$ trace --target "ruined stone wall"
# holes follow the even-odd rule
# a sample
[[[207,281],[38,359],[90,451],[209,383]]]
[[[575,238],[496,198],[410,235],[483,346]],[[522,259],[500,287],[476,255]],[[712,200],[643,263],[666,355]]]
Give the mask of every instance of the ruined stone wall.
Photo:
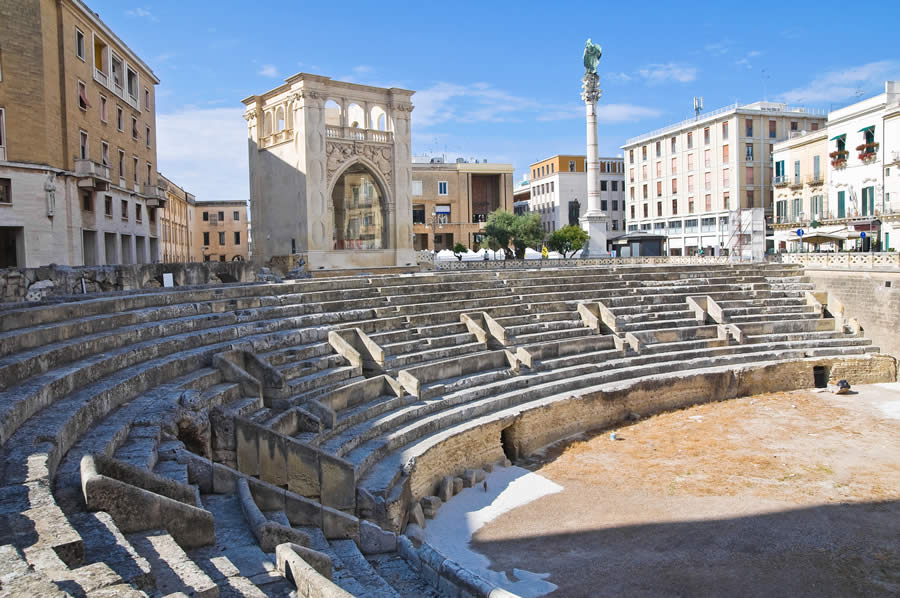
[[[256,282],[259,267],[247,262],[197,262],[193,263],[164,263],[133,265],[93,266],[76,267],[52,265],[35,268],[18,268],[0,269],[0,302],[38,301],[50,297],[59,297],[89,293],[158,288],[162,286],[164,273],[172,273],[175,287],[240,282],[238,283]]]
[[[845,316],[855,318],[862,324],[865,336],[872,339],[873,343],[881,348],[882,353],[886,353],[900,359],[900,311],[900,272],[853,271],[814,270],[807,269],[805,273],[818,289],[829,292],[829,309],[834,313],[834,298],[841,302],[845,309]]]
[[[625,422],[629,412],[645,417],[663,411],[683,408],[696,404],[768,392],[793,390],[814,387],[813,367],[825,366],[831,385],[844,378],[852,384],[887,382],[897,380],[897,362],[892,356],[871,354],[841,358],[815,358],[745,367],[726,366],[702,371],[682,372],[604,385],[602,389],[573,394],[567,398],[552,397],[508,409],[468,422],[465,427],[436,437],[431,447],[416,458],[409,482],[413,504],[424,496],[435,494],[442,476],[457,475],[465,469],[495,462],[506,453],[515,457],[527,455],[554,442],[585,431],[600,429]]]

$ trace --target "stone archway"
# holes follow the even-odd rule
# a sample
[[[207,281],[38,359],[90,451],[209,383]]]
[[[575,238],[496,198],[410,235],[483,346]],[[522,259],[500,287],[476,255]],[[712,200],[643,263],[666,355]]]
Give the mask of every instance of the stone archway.
[[[382,182],[376,172],[361,161],[354,161],[345,167],[336,178],[331,190],[331,212],[333,216],[333,250],[378,250],[390,248],[390,204]]]

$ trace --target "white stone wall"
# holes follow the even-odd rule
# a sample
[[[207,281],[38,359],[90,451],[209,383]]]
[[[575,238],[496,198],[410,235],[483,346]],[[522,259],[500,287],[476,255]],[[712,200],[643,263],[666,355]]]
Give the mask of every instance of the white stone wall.
[[[127,263],[151,263],[159,261],[158,229],[161,212],[157,211],[156,223],[151,223],[145,199],[113,186],[107,191],[93,193],[93,212],[84,211],[74,174],[27,166],[7,163],[0,165],[0,178],[10,178],[12,188],[12,205],[0,204],[0,225],[7,227],[23,227],[24,262],[20,256],[20,265],[24,267],[37,267],[53,263],[76,266],[85,264],[84,230],[95,231],[95,256],[97,265],[122,263],[121,249],[123,235],[131,258]],[[55,198],[51,209],[45,187],[49,172],[54,172]],[[106,255],[104,239],[105,232],[116,235],[115,255]],[[113,217],[105,216],[105,195],[113,197]],[[121,199],[129,200],[128,220],[121,218]],[[136,202],[142,206],[142,222],[136,222],[134,208]],[[143,253],[137,253],[139,236],[143,238]]]

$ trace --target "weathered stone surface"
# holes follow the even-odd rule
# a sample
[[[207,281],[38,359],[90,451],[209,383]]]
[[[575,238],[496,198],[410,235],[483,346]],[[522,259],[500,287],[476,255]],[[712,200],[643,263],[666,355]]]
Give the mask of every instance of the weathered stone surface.
[[[397,535],[393,532],[382,529],[372,522],[364,520],[360,522],[360,540],[359,547],[363,554],[376,554],[395,551],[397,548]]]
[[[464,480],[460,477],[454,477],[453,480],[453,491],[454,495],[462,491],[464,487]]]
[[[462,476],[463,484],[465,488],[469,488],[473,486],[476,482],[477,476],[477,470],[473,469],[466,469]]]
[[[439,491],[439,497],[443,502],[447,502],[453,497],[454,493],[454,489],[453,478],[450,476],[446,476],[442,479]]]
[[[425,526],[425,518],[424,513],[422,507],[420,503],[416,503],[410,510],[409,515],[409,520],[411,524],[415,524],[422,528],[426,527]]]

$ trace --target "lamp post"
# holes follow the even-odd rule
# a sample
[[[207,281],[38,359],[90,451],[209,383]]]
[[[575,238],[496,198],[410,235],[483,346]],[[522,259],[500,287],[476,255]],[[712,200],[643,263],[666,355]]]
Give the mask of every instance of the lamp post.
[[[435,208],[433,208],[430,219],[430,223],[426,223],[426,227],[430,226],[432,231],[432,244],[433,250],[436,254],[436,229],[443,229],[443,223],[438,221],[438,215]]]

